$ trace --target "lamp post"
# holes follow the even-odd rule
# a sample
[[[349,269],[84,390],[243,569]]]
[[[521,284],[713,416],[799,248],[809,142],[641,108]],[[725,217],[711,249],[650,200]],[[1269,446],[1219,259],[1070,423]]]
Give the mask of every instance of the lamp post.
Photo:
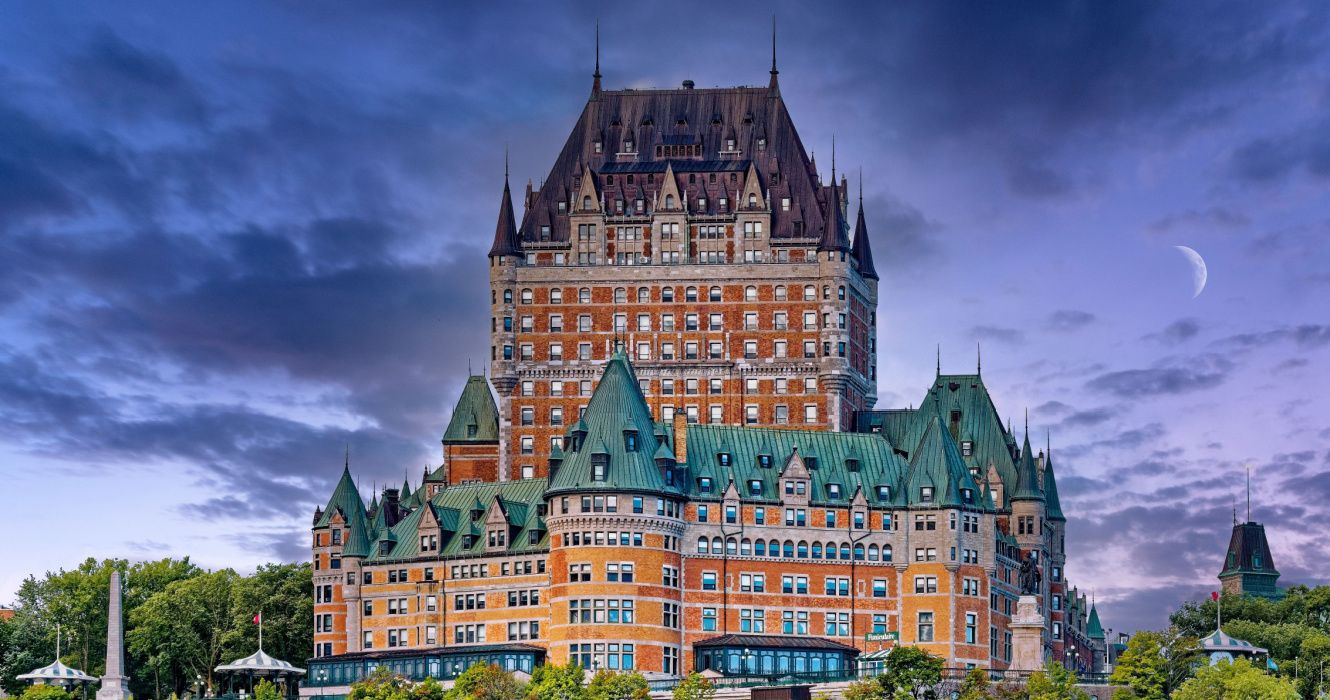
[[[194,685],[195,691],[195,696],[197,697],[202,695],[202,674],[196,674],[196,681]]]
[[[749,648],[745,647],[742,652],[741,658],[742,662],[742,669],[743,675],[749,675],[749,662],[752,658],[752,654]]]
[[[326,691],[326,683],[328,676],[328,670],[325,668],[319,668],[315,674],[318,681],[320,692],[321,699]]]

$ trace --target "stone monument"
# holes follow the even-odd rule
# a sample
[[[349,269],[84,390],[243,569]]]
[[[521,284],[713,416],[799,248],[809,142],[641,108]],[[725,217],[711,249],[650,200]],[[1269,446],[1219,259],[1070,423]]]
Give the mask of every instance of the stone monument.
[[[122,595],[120,572],[113,570],[111,574],[109,595],[106,663],[105,672],[100,681],[100,687],[96,694],[96,700],[128,700],[128,679],[124,674],[124,651]]]
[[[1008,625],[1012,631],[1013,654],[1010,669],[1016,671],[1039,671],[1044,667],[1043,636],[1045,623],[1036,595],[1021,595],[1016,612]]]

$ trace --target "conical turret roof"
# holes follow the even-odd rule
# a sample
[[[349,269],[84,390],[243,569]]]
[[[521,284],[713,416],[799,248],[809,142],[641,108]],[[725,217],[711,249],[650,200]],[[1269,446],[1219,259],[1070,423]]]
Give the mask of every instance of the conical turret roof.
[[[868,279],[878,279],[873,260],[870,237],[867,229],[861,193],[858,215],[854,233],[851,253],[861,276]]]
[[[514,256],[521,255],[521,246],[516,225],[507,173],[505,173],[504,185],[494,240],[489,255],[490,257],[501,256]]]
[[[1044,470],[1043,489],[1046,501],[1046,510],[1047,516],[1050,520],[1066,522],[1066,519],[1060,505],[1060,501],[1053,466],[1051,460],[1051,448],[1047,454]]]
[[[1009,501],[1030,500],[1045,500],[1037,466],[1034,461],[1027,429],[1017,468],[1017,486]]]
[[[1092,639],[1105,639],[1105,632],[1098,615],[1096,606],[1092,603],[1090,608],[1089,617],[1087,625],[1087,635]]]
[[[323,516],[316,525],[317,527],[326,526],[332,518],[332,514],[336,511],[341,511],[345,520],[350,523],[354,517],[365,518],[365,507],[349,471],[349,461],[348,459],[338,483],[323,512]]]
[[[485,376],[474,375],[469,377],[454,409],[453,414],[443,436],[443,443],[448,444],[479,443],[494,443],[499,440],[498,427],[498,409]]]

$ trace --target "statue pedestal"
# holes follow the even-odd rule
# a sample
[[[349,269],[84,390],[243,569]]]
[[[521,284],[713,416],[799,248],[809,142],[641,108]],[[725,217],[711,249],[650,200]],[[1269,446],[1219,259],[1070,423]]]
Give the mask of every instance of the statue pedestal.
[[[1045,621],[1036,596],[1024,595],[1019,598],[1016,613],[1010,623],[1013,639],[1013,653],[1010,669],[1016,671],[1039,671],[1044,667],[1043,636],[1045,628]]]

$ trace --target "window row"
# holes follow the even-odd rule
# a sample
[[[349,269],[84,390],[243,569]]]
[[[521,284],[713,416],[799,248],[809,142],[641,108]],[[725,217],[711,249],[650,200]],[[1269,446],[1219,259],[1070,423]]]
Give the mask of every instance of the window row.
[[[699,537],[697,541],[697,553],[713,555],[784,557],[782,558],[870,561],[892,562],[893,550],[890,544],[882,545],[857,543],[852,546],[846,543],[839,544],[799,541],[756,540],[728,538],[723,543],[720,537]]]
[[[668,303],[681,299],[685,302],[726,302],[724,289],[719,285],[707,287],[689,286],[681,288],[670,286],[655,288],[645,286],[636,288],[632,295],[637,303],[663,302]],[[627,287],[614,287],[607,300],[602,294],[599,300],[593,301],[593,288],[581,287],[576,290],[554,287],[548,289],[547,299],[539,303],[559,304],[575,302],[579,304],[602,303],[628,304],[630,293]],[[818,289],[816,285],[803,285],[801,293],[796,286],[796,297],[806,301],[818,301]],[[772,288],[771,300],[784,301],[791,299],[789,289],[784,285],[777,285]],[[532,288],[522,288],[518,295],[521,304],[527,305],[536,303],[536,290]],[[758,286],[748,285],[743,288],[742,301],[760,301]],[[594,224],[585,229],[579,228],[579,240],[588,240],[595,235]],[[821,289],[821,299],[825,301],[832,299],[832,287],[824,284]],[[503,289],[503,304],[512,304],[514,297],[513,289]],[[840,285],[835,288],[836,299],[843,301],[846,297],[846,286]],[[751,232],[746,229],[744,234],[761,235],[760,223]],[[496,292],[492,291],[492,304],[498,304]],[[678,229],[669,229],[668,234],[676,234]],[[728,301],[740,301],[735,294]],[[595,288],[599,292],[604,292],[606,288]]]

